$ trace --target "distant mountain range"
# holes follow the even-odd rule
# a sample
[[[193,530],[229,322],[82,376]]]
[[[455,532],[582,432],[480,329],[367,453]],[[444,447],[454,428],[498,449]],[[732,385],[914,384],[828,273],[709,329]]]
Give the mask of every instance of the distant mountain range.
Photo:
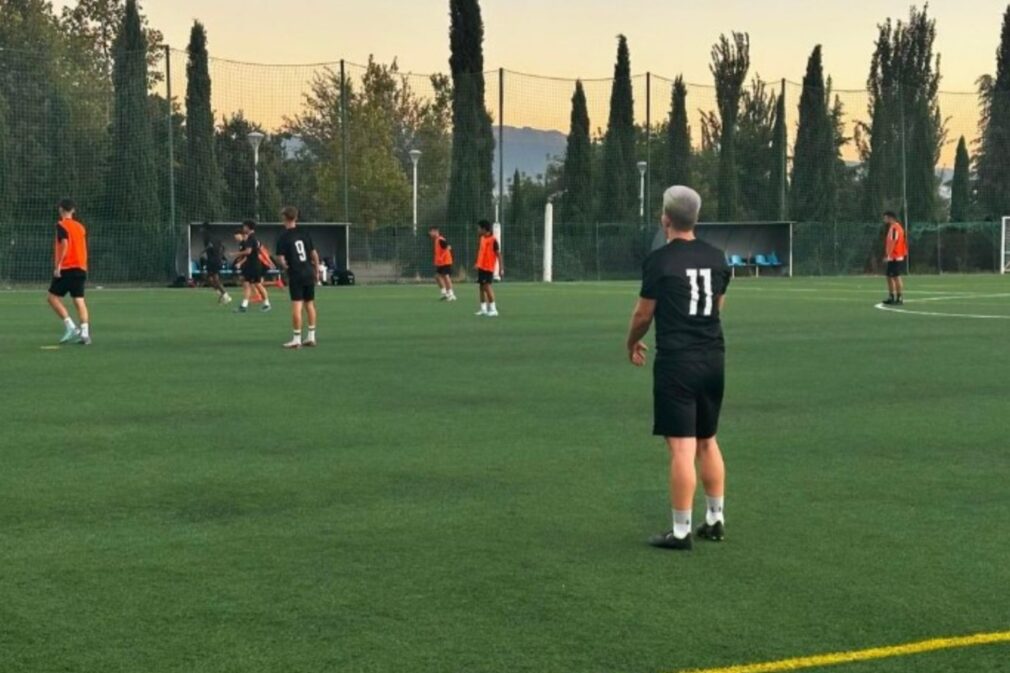
[[[506,188],[516,170],[532,178],[544,175],[549,162],[556,158],[563,158],[566,150],[567,137],[559,131],[547,131],[524,127],[523,128],[504,126],[503,130],[504,142],[504,168]],[[498,126],[493,129],[496,145],[496,155],[494,159],[494,171],[497,183],[499,165],[497,156],[498,140]]]

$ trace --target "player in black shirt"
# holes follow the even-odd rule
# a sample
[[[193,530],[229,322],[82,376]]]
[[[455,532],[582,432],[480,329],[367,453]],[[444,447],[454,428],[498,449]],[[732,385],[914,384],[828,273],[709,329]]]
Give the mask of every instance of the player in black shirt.
[[[630,360],[636,367],[645,365],[647,347],[642,341],[655,318],[657,352],[654,367],[654,434],[665,438],[670,454],[670,495],[673,517],[673,529],[650,539],[651,545],[673,549],[692,549],[691,518],[696,482],[695,460],[707,495],[706,522],[696,530],[700,538],[717,541],[724,539],[724,496],[725,468],[716,435],[724,388],[724,343],[720,316],[731,275],[723,251],[695,238],[694,231],[701,205],[700,195],[689,187],[673,186],[664,195],[663,225],[668,243],[648,256],[644,264],[642,289],[629,329],[627,345]]]
[[[225,289],[221,280],[220,274],[224,261],[224,248],[220,241],[211,238],[210,225],[206,221],[203,226],[204,249],[203,254],[206,270],[206,282],[219,293],[218,304],[229,304],[232,300]]]
[[[320,273],[320,259],[309,233],[305,230],[297,227],[298,212],[297,208],[291,206],[283,208],[281,214],[285,229],[278,241],[276,251],[282,270],[287,270],[292,309],[293,339],[282,346],[285,348],[294,349],[317,346],[316,333],[317,316],[315,304],[315,291]],[[302,315],[303,305],[308,319],[308,330],[304,342],[302,338]]]
[[[236,264],[241,263],[241,270],[243,281],[243,300],[237,311],[242,313],[247,312],[252,293],[254,289],[264,301],[260,311],[267,312],[272,308],[263,280],[263,264],[260,258],[260,253],[262,247],[255,234],[256,222],[251,220],[247,220],[243,222],[242,228],[245,238],[236,259]]]

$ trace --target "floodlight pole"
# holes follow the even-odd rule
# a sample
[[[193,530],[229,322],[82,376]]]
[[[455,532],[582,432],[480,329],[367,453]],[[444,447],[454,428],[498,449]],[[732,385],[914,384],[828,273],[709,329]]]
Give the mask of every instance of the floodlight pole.
[[[421,150],[413,149],[408,153],[412,162],[413,172],[413,217],[412,221],[413,227],[413,234],[415,238],[417,237],[418,219],[418,168],[419,160],[422,154]]]
[[[647,161],[637,161],[637,167],[640,174],[639,206],[639,216],[644,227],[644,222],[645,184],[645,178],[648,166]]]
[[[260,221],[260,201],[259,194],[260,186],[259,163],[259,152],[260,146],[265,137],[263,133],[256,131],[252,131],[246,136],[253,150],[254,156],[254,179],[256,207],[255,211],[257,221]]]

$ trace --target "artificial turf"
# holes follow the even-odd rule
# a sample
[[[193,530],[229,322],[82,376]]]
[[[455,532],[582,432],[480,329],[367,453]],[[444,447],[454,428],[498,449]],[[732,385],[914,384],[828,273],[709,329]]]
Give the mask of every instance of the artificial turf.
[[[274,313],[235,315],[205,290],[92,291],[94,346],[44,350],[61,332],[39,293],[0,293],[0,671],[21,672],[651,673],[752,662],[1010,628],[1010,509],[1007,380],[1010,280],[980,276],[910,278],[907,309],[1003,316],[981,319],[887,313],[872,306],[882,297],[880,279],[739,279],[727,301],[728,390],[720,436],[728,465],[728,541],[686,554],[652,549],[643,541],[668,525],[664,449],[651,435],[651,373],[627,365],[623,342],[635,284],[501,285],[498,320],[473,317],[476,289],[459,287],[460,303],[440,304],[433,286],[333,288],[320,292],[320,348],[287,353],[278,346],[289,336],[286,298],[276,297]],[[1010,647],[993,646],[837,667],[838,673],[1007,671]]]

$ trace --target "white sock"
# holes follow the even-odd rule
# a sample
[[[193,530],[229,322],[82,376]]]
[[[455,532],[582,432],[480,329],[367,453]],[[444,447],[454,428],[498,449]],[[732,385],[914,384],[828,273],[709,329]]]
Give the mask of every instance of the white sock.
[[[706,512],[706,524],[713,525],[720,522],[724,522],[724,496],[716,497],[706,496],[707,507]]]
[[[487,311],[488,313],[488,305],[486,302],[482,302],[481,305],[481,311],[486,313]]]
[[[268,300],[264,300],[263,305],[266,307],[270,307],[270,301]]]
[[[316,330],[315,326],[308,326],[307,339],[309,341],[315,341],[316,337]]]
[[[691,533],[692,521],[692,510],[672,510],[673,518],[673,533],[676,538],[682,539]]]
[[[81,324],[81,336],[85,338],[89,338],[89,323],[86,323],[86,322]]]
[[[64,323],[67,328],[68,329],[72,330],[76,328],[76,326],[72,318],[68,317],[64,319]]]
[[[249,300],[244,298],[241,304],[242,308],[247,308],[249,304]]]
[[[491,302],[490,305],[490,312],[497,312],[496,304],[495,302]]]
[[[441,288],[441,295],[444,296],[448,296],[449,293],[443,288],[442,290]]]
[[[296,343],[301,343],[302,341],[301,330],[296,330],[298,331],[294,331],[293,338],[293,342]]]
[[[450,289],[447,293],[447,296],[451,297],[455,297],[454,290]]]

